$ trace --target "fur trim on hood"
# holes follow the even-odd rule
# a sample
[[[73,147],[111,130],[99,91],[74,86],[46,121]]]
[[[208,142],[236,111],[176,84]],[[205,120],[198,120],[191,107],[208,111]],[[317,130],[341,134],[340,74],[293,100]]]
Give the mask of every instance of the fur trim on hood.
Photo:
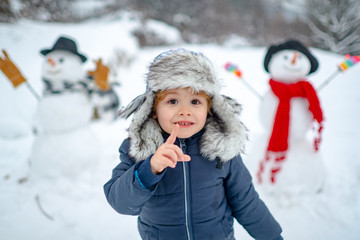
[[[235,100],[220,94],[220,82],[211,63],[203,54],[181,49],[168,51],[161,54],[151,63],[147,77],[147,88],[145,93],[137,97],[127,106],[118,113],[120,117],[127,118],[134,113],[132,121],[129,128],[130,146],[129,155],[137,161],[143,160],[155,152],[160,145],[164,143],[164,139],[162,135],[162,129],[156,120],[152,118],[153,104],[156,92],[171,89],[190,87],[196,92],[203,91],[207,93],[212,99],[211,114],[208,116],[204,132],[200,141],[200,153],[210,160],[220,159],[221,162],[229,161],[237,155],[244,152],[245,141],[247,140],[247,130],[243,123],[240,121],[239,117],[242,107]]]

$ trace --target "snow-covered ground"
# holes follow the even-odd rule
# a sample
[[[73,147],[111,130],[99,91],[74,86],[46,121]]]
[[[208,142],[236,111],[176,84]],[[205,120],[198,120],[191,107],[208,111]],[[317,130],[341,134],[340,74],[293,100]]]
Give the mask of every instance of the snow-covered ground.
[[[102,154],[97,165],[88,173],[79,168],[79,177],[70,179],[59,175],[52,179],[36,177],[31,171],[31,148],[35,137],[31,131],[37,102],[24,84],[15,89],[2,73],[0,76],[0,239],[9,240],[32,239],[40,240],[74,239],[140,239],[137,231],[136,217],[119,215],[107,204],[102,187],[105,182],[110,178],[112,169],[118,164],[118,146],[127,135],[126,130],[130,120],[118,120],[113,123],[95,122],[90,126],[100,139]],[[243,120],[249,129],[250,137],[243,159],[253,174],[256,170],[258,162],[254,153],[264,149],[258,149],[255,143],[264,131],[260,125],[258,112],[259,100],[239,79],[224,69],[224,63],[231,61],[242,69],[245,80],[262,94],[268,89],[268,77],[262,65],[266,47],[235,47],[215,45],[176,45],[169,47],[140,49],[130,32],[141,23],[130,14],[123,14],[121,18],[114,19],[106,18],[79,24],[53,24],[24,21],[14,24],[0,24],[0,48],[6,50],[32,86],[40,94],[42,90],[41,67],[43,56],[38,52],[42,49],[51,47],[59,35],[68,35],[77,41],[79,51],[86,54],[89,60],[84,67],[87,71],[94,68],[93,61],[101,57],[105,63],[113,64],[119,52],[127,54],[132,61],[128,64],[117,65],[115,80],[121,84],[116,90],[123,105],[145,91],[144,77],[150,61],[165,49],[182,47],[202,52],[212,60],[224,82],[223,93],[236,99],[243,104]],[[290,204],[283,205],[277,197],[268,195],[259,188],[259,193],[282,226],[284,238],[290,240],[319,239],[334,240],[342,239],[353,240],[360,238],[360,152],[359,148],[360,132],[360,113],[358,105],[360,101],[360,64],[350,68],[347,72],[339,73],[333,81],[319,93],[326,120],[321,151],[326,167],[327,175],[325,186],[322,192],[313,196],[301,196]],[[320,64],[319,70],[308,78],[317,87],[337,69],[337,64],[343,61],[343,56],[316,49],[312,49]],[[235,222],[236,239],[253,239]],[[159,31],[163,31],[163,25],[159,25]]]

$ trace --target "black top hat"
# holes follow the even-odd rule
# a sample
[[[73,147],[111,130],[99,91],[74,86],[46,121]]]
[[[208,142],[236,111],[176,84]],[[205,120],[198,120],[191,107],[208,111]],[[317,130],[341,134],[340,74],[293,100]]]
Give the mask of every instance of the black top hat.
[[[44,49],[39,52],[44,56],[55,50],[63,50],[68,51],[80,57],[83,63],[86,62],[87,58],[82,54],[80,54],[77,50],[77,46],[74,40],[67,38],[62,36],[58,38],[54,45],[51,49]]]
[[[308,74],[310,74],[316,71],[318,67],[319,64],[317,60],[303,44],[296,40],[288,40],[278,45],[271,45],[268,50],[265,57],[264,62],[264,67],[267,73],[268,72],[269,72],[268,66],[271,59],[272,55],[282,50],[287,50],[285,49],[292,50],[296,50],[301,52],[306,56],[307,56],[310,62],[311,66],[311,68]]]

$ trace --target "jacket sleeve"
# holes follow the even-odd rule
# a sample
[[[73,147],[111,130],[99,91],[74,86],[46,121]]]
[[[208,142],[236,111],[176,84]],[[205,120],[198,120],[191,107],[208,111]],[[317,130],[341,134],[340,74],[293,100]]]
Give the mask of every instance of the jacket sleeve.
[[[250,173],[244,164],[240,156],[238,156],[230,161],[230,171],[225,183],[227,198],[232,209],[233,215],[236,219],[254,239],[261,240],[279,240],[283,239],[281,236],[282,229],[278,223],[274,218],[264,203],[259,197],[258,193],[255,191]]]
[[[145,162],[143,161],[137,163],[128,156],[129,141],[127,138],[122,144],[119,149],[121,162],[113,170],[111,179],[104,185],[104,190],[108,203],[118,212],[122,214],[132,215],[136,215],[140,214],[142,207],[151,197],[155,189],[154,185],[149,188],[145,187],[142,182],[147,182],[151,181],[155,183],[160,180],[161,176],[154,180],[154,176],[146,173],[146,177],[153,177],[151,180],[147,179],[140,180],[141,177],[144,177],[143,169],[139,175],[138,171],[139,167]]]

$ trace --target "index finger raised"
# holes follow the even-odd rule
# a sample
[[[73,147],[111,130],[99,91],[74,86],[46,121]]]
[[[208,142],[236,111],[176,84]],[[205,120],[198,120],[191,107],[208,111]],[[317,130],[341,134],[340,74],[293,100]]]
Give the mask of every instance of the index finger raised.
[[[166,143],[171,144],[175,143],[177,134],[178,132],[179,126],[180,125],[176,124],[167,140],[166,139]]]

